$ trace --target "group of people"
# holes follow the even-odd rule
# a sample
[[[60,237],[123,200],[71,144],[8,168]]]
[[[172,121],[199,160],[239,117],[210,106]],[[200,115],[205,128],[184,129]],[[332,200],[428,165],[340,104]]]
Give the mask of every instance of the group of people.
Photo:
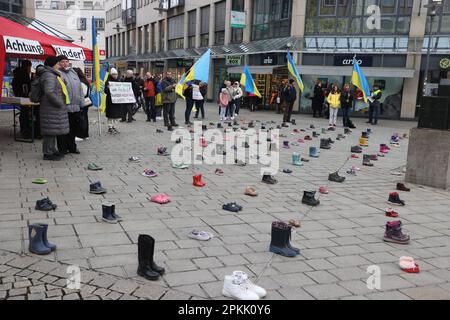
[[[322,117],[322,112],[325,101],[329,108],[329,126],[336,126],[338,111],[342,109],[343,123],[344,127],[354,128],[355,127],[353,123],[350,119],[350,115],[357,92],[352,91],[348,83],[344,84],[341,91],[336,84],[332,84],[329,89],[323,87],[322,80],[318,79],[313,89],[312,102],[313,117]],[[382,93],[377,84],[375,84],[368,99],[369,101],[369,120],[366,122],[375,125],[378,123],[378,119],[380,112],[380,101]]]
[[[218,102],[219,108],[219,118],[221,122],[228,119],[232,120],[239,115],[240,108],[242,103],[243,92],[240,86],[239,82],[235,81],[233,84],[230,80],[225,80],[223,85],[221,89],[220,89]]]
[[[75,138],[85,138],[89,136],[88,129],[89,125],[87,116],[90,105],[89,99],[90,89],[89,83],[81,69],[71,67],[69,60],[65,55],[47,57],[43,65],[36,66],[34,76],[31,72],[31,62],[27,61],[21,63],[25,69],[15,73],[12,84],[15,96],[30,97],[33,102],[40,102],[35,115],[39,124],[39,130],[38,135],[42,136],[43,142],[43,159],[55,161],[60,160],[68,153],[79,154]],[[24,122],[24,130],[28,127]],[[26,115],[26,110],[21,110]]]

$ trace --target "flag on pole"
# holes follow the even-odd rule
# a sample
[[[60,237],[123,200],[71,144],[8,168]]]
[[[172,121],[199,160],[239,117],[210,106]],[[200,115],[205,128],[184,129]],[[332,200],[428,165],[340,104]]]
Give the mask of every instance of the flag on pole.
[[[304,88],[304,86],[301,78],[299,74],[297,68],[296,70],[295,64],[290,53],[288,51],[287,56],[287,63],[288,69],[291,75],[294,77],[301,92],[303,92]]]
[[[211,52],[209,48],[191,68],[190,68],[188,72],[184,74],[178,83],[176,87],[175,91],[178,95],[184,99],[183,90],[185,84],[190,81],[194,80],[198,80],[208,84],[209,79],[210,61]]]
[[[353,85],[360,89],[363,94],[364,103],[365,102],[367,102],[368,98],[370,95],[370,88],[367,80],[365,76],[359,66],[354,56],[353,61],[353,65],[352,76],[351,81]]]
[[[93,106],[100,108],[100,112],[104,112],[106,105],[106,97],[104,93],[104,86],[108,76],[108,74],[105,69],[100,67],[99,51],[97,43],[97,34],[94,17],[92,17],[92,41],[93,59],[92,82],[92,86],[90,96]]]
[[[247,65],[245,65],[244,70],[244,71],[241,76],[240,83],[241,85],[245,87],[245,91],[249,93],[253,94],[261,98],[262,97],[257,88],[255,83],[254,82],[251,74],[249,69]]]

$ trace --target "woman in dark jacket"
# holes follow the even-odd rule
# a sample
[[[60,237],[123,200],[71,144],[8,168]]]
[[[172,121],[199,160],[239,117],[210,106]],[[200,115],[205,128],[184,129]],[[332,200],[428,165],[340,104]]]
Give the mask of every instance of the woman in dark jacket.
[[[197,110],[196,110],[194,118],[197,119],[199,116],[200,111],[203,119],[205,118],[204,104],[206,95],[207,95],[207,84],[203,82],[198,83],[199,89],[202,99],[196,99],[193,96],[195,104]]]
[[[81,108],[78,119],[79,124],[78,125],[78,132],[75,133],[78,138],[85,139],[89,137],[89,126],[88,113],[89,107],[93,105],[89,97],[90,97],[91,89],[89,82],[86,77],[81,68],[73,68],[77,74],[80,80],[83,90],[84,97],[85,101],[84,106]]]
[[[59,67],[57,57],[50,57],[45,60],[45,66],[37,70],[41,90],[40,107],[40,119],[41,133],[43,137],[43,160],[59,161],[64,156],[57,152],[56,141],[57,136],[65,135],[69,133],[69,121],[67,107],[70,103],[70,101],[67,90],[58,70]]]
[[[341,93],[340,99],[342,112],[343,112],[343,126],[345,127],[349,127],[351,123],[349,116],[353,103],[353,97],[351,91],[350,93],[350,88],[349,84],[345,84]]]
[[[109,82],[120,82],[116,68],[111,68],[110,73],[107,80],[105,84],[106,104],[106,108],[105,110],[107,119],[108,127],[108,133],[112,134],[116,134],[120,132],[114,127],[117,123],[117,119],[122,118],[123,114],[123,108],[122,104],[116,104],[112,103],[111,93],[109,89]]]
[[[184,90],[183,94],[185,98],[186,102],[185,117],[185,125],[192,125],[192,123],[190,121],[190,117],[192,109],[194,105],[194,101],[192,96],[193,92],[192,83],[188,81],[187,86]]]
[[[322,80],[318,79],[314,87],[312,102],[313,117],[315,118],[316,117],[316,113],[318,113],[319,118],[322,117],[322,111],[324,100],[324,96],[322,86]]]

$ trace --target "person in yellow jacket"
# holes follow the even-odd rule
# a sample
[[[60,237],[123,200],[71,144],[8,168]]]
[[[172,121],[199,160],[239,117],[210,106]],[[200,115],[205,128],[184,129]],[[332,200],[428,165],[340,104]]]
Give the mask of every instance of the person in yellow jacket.
[[[340,107],[340,92],[336,84],[332,86],[332,90],[330,93],[327,98],[327,101],[330,107],[329,114],[329,126],[332,127],[336,127],[336,124],[338,111]]]

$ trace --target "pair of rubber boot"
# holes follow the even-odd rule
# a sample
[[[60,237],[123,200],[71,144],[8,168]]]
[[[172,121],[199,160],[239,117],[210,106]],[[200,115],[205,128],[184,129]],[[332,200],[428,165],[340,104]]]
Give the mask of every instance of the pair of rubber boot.
[[[297,248],[293,247],[290,243],[291,235],[291,231],[292,227],[284,222],[280,221],[272,222],[271,237],[271,241],[269,251],[286,257],[293,257],[297,256],[301,251]]]
[[[141,234],[138,237],[138,265],[137,274],[149,280],[154,281],[158,280],[160,276],[164,274],[165,269],[157,265],[154,260],[155,239],[149,235]]]
[[[29,225],[29,251],[34,254],[43,255],[48,254],[56,249],[56,245],[49,243],[47,235],[48,228],[48,224],[36,223]]]

